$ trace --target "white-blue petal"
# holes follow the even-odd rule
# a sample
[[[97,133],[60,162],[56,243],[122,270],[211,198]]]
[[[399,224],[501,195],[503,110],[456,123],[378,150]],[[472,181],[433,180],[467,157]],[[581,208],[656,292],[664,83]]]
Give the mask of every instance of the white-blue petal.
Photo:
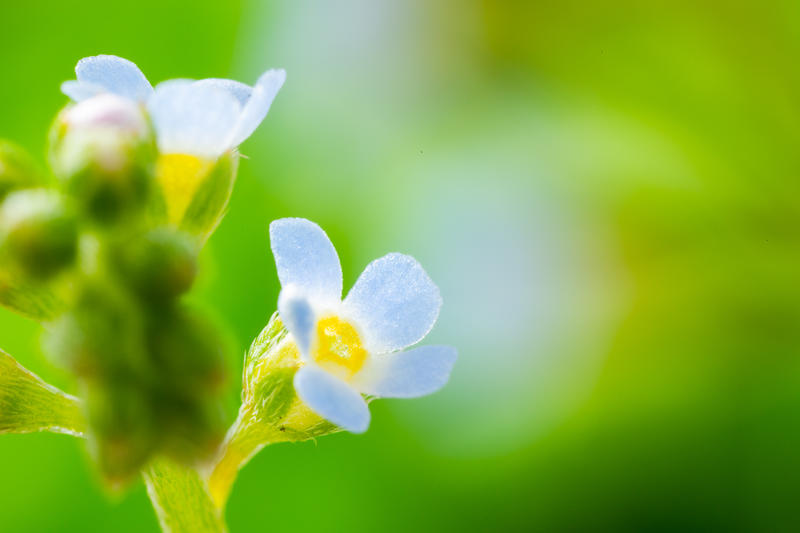
[[[353,386],[363,393],[386,398],[414,398],[430,394],[442,388],[447,382],[457,357],[456,348],[449,346],[421,346],[408,351],[372,357],[365,367],[353,379]]]
[[[243,109],[251,96],[253,88],[247,85],[237,81],[227,79],[213,78],[209,78],[194,82],[198,85],[215,87],[230,92],[239,102]]]
[[[165,90],[166,88],[176,86],[188,86],[197,83],[197,81],[193,79],[189,78],[174,78],[159,82],[155,87],[156,92]]]
[[[61,92],[76,102],[79,102],[107,91],[102,86],[91,83],[72,80],[69,81],[66,81],[61,84]]]
[[[278,310],[282,321],[288,331],[292,334],[299,349],[303,360],[309,360],[312,335],[316,320],[312,306],[297,285],[291,284],[282,289],[278,301]]]
[[[147,104],[156,132],[159,149],[163,153],[177,153],[194,155],[199,157],[216,158],[229,149],[228,140],[235,125],[240,112],[238,101],[228,92],[214,87],[198,85],[186,80],[172,80],[158,85],[153,95]]]
[[[283,69],[274,69],[266,72],[260,77],[253,89],[251,96],[244,107],[239,121],[231,138],[230,146],[234,147],[239,145],[251,135],[264,119],[268,112],[272,102],[285,81],[287,75]]]
[[[419,341],[431,330],[438,316],[442,301],[439,290],[421,266],[412,256],[396,253],[392,253],[374,261],[367,266],[344,301],[344,311],[348,317],[354,319],[363,330],[369,349],[374,353],[384,353],[402,349]]]
[[[140,69],[131,61],[112,55],[99,55],[81,59],[76,66],[75,70],[78,81],[99,85],[109,92],[134,100],[145,101],[153,92],[152,87]]]
[[[308,220],[299,218],[285,218],[273,221],[270,225],[270,240],[280,282],[282,286],[296,285],[308,298],[312,299],[315,305],[338,305],[341,299],[342,285],[342,272],[338,256],[334,247],[327,235],[318,225]]]
[[[370,414],[366,403],[360,394],[345,382],[317,367],[311,366],[305,366],[296,373],[294,383],[297,394],[308,406],[312,411],[336,425],[353,433],[362,433],[367,430],[370,420]]]

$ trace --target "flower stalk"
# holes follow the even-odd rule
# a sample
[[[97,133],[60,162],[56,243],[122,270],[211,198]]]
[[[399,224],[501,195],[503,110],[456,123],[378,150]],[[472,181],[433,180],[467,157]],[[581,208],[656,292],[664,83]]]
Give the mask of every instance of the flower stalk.
[[[249,461],[256,454],[267,445],[288,440],[283,432],[259,423],[249,407],[243,405],[236,420],[220,448],[220,452],[217,459],[208,476],[208,490],[214,505],[220,509],[224,509],[238,473]]]
[[[294,376],[302,365],[296,344],[288,334],[276,312],[252,344],[245,357],[242,397],[242,403],[236,420],[228,432],[213,466],[208,472],[209,491],[215,504],[220,508],[224,507],[238,473],[254,455],[267,445],[283,442],[297,442],[312,439],[339,431],[339,428],[315,414],[298,398],[293,385]]]
[[[166,459],[157,459],[141,472],[162,530],[171,533],[223,533],[227,531],[221,511],[212,502],[203,479],[197,471]]]

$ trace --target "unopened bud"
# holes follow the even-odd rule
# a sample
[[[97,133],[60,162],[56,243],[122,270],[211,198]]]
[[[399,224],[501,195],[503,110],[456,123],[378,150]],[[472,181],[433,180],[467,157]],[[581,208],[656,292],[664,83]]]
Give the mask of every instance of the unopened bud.
[[[149,232],[131,242],[127,242],[116,253],[115,258],[119,272],[125,283],[132,287],[139,294],[151,302],[156,304],[173,299],[189,290],[193,283],[197,272],[196,253],[196,245],[185,235],[168,227]]]
[[[150,319],[148,338],[148,347],[157,373],[161,376],[175,378],[169,380],[173,385],[199,397],[207,397],[224,383],[225,375],[225,358],[226,346],[216,327],[202,316],[183,308],[163,308],[160,313],[154,311]]]
[[[166,308],[160,313],[155,313],[150,318],[148,344],[154,376],[158,376],[153,393],[158,399],[154,413],[157,418],[165,452],[182,463],[189,464],[210,459],[225,435],[225,417],[221,407],[219,393],[225,377],[225,347],[215,327],[202,317],[183,308]]]
[[[137,474],[155,448],[159,439],[154,421],[151,414],[152,406],[148,397],[142,394],[138,388],[124,381],[92,382],[87,388],[86,394],[88,419],[91,427],[90,440],[92,450],[102,474],[107,480],[116,485],[124,484]]]
[[[25,273],[35,278],[47,278],[71,264],[75,259],[78,235],[77,222],[65,205],[57,192],[40,189],[34,189],[15,192],[9,195],[0,207],[0,241],[4,254]]]
[[[61,119],[63,122],[62,127],[68,131],[73,130],[103,129],[112,130],[133,138],[144,139],[150,135],[150,125],[140,105],[132,101],[110,93],[104,93],[88,99],[66,109]]]
[[[112,283],[95,279],[79,281],[76,285],[72,308],[58,317],[47,329],[43,338],[43,345],[47,354],[56,364],[70,370],[82,378],[100,381],[108,380],[116,376],[125,376],[132,381],[147,380],[152,375],[144,341],[144,330],[136,301],[124,290]]]
[[[138,210],[145,205],[154,171],[155,147],[151,128],[139,104],[108,94],[104,94],[86,100],[66,109],[58,118],[54,127],[51,143],[51,163],[56,174],[63,184],[66,191],[75,198],[82,211],[90,218],[101,223],[109,223]]]

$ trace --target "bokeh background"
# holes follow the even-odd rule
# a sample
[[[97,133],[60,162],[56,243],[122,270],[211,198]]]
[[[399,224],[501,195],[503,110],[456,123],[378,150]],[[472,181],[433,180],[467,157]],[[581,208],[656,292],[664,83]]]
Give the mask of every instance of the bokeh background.
[[[274,310],[279,288],[266,237],[269,220],[285,216],[309,217],[327,229],[342,258],[346,288],[370,260],[392,250],[417,256],[443,291],[445,306],[429,342],[458,345],[461,357],[446,390],[422,400],[375,402],[370,432],[266,449],[246,467],[235,486],[227,515],[231,531],[800,531],[800,4],[794,1],[754,2],[557,2],[374,0],[256,2],[252,0],[30,2],[0,5],[0,134],[43,156],[47,126],[66,99],[57,89],[80,57],[108,52],[133,59],[153,82],[174,77],[231,77],[252,83],[266,67],[286,67],[289,78],[261,129],[241,147],[245,156],[229,214],[203,254],[203,278],[192,299],[217,315],[231,339],[229,411],[232,420],[237,406],[242,353]],[[157,531],[156,520],[141,483],[121,495],[104,492],[78,439],[38,433],[0,437],[0,530],[7,532],[75,531]],[[75,390],[68,376],[53,368],[40,353],[37,326],[0,309],[0,347],[60,388]]]

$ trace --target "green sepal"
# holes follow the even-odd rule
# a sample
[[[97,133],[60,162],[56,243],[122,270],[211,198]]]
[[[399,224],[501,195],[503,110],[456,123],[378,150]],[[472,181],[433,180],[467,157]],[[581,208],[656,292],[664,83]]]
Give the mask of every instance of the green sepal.
[[[46,431],[83,437],[86,431],[86,421],[78,399],[48,384],[22,366],[13,357],[0,350],[0,433],[26,433]]]
[[[278,433],[281,440],[302,441],[340,431],[340,428],[316,415],[298,398],[294,389],[294,376],[301,365],[299,354],[293,341],[287,338],[288,334],[277,312],[272,315],[267,325],[253,342],[245,357],[241,414],[250,417],[249,425],[256,423]]]
[[[229,151],[218,159],[199,185],[182,217],[179,228],[184,231],[197,237],[203,242],[214,232],[224,216],[232,193],[236,178],[238,168],[239,154],[235,151]]]
[[[279,317],[278,312],[274,312],[267,324],[253,341],[245,355],[242,389],[242,403],[249,403],[254,401],[253,395],[258,381],[264,377],[262,373],[269,369],[268,360],[276,355],[275,349],[284,340],[288,333]]]
[[[297,368],[282,368],[273,372],[263,380],[257,384],[254,393],[256,410],[261,413],[261,422],[270,425],[276,425],[288,412],[297,397],[292,384]]]

